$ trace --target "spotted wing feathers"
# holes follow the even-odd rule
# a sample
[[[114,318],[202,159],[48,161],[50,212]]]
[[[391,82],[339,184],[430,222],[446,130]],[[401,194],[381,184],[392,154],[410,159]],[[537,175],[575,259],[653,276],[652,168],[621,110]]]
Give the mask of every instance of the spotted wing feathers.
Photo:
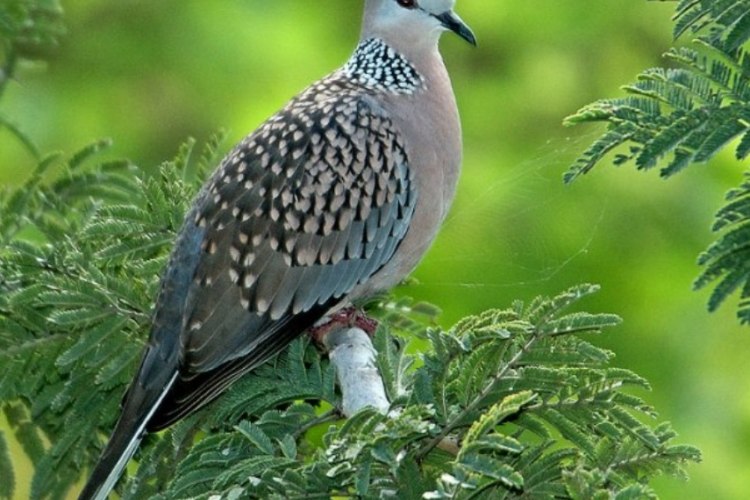
[[[390,121],[366,96],[350,94],[328,82],[327,92],[314,87],[301,95],[233,150],[202,192],[197,209],[186,223],[203,231],[202,254],[186,296],[180,345],[179,376],[166,400],[149,425],[150,431],[165,427],[214,397],[240,375],[277,352],[387,263],[406,234],[417,197],[403,142]]]

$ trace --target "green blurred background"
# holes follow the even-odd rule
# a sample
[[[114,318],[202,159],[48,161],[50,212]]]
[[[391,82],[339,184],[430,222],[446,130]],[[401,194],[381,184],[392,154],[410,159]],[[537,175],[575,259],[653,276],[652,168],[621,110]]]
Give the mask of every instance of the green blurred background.
[[[580,282],[602,283],[604,290],[584,307],[593,312],[615,312],[625,319],[624,325],[593,341],[617,352],[617,365],[637,371],[653,383],[653,392],[642,395],[681,433],[681,440],[701,447],[705,463],[691,467],[690,483],[661,478],[655,485],[663,499],[750,499],[750,332],[736,324],[733,303],[713,315],[705,311],[708,292],[692,293],[690,285],[699,272],[695,257],[713,240],[709,227],[727,189],[740,183],[743,170],[728,154],[707,166],[697,166],[666,182],[653,173],[603,167],[568,187],[560,179],[569,164],[602,129],[561,127],[562,118],[598,98],[620,96],[619,86],[632,81],[639,71],[661,63],[660,55],[670,46],[674,2],[648,2],[644,0],[509,0],[497,1],[459,0],[458,11],[476,32],[481,44],[476,50],[449,35],[443,41],[443,53],[452,74],[464,124],[465,144],[464,172],[457,201],[439,239],[415,275],[418,281],[400,292],[441,306],[445,326],[462,316],[541,294],[552,294]],[[39,143],[44,151],[59,149],[70,152],[101,136],[115,139],[114,156],[125,157],[150,170],[173,155],[187,135],[203,141],[223,126],[231,131],[231,142],[237,141],[306,85],[345,61],[357,39],[362,0],[119,0],[63,0],[69,33],[47,67],[25,66],[1,103],[2,109]],[[26,177],[34,161],[6,131],[0,130],[0,185],[14,185]],[[27,477],[21,477],[17,498],[27,498]]]

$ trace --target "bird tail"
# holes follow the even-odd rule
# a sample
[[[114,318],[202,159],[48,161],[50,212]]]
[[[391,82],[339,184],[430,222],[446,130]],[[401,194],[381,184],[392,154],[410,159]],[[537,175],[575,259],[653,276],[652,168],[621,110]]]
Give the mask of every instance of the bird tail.
[[[135,453],[146,431],[147,424],[161,403],[177,377],[176,373],[162,391],[156,401],[146,413],[137,411],[138,404],[133,404],[132,398],[127,398],[121,415],[110,438],[98,462],[77,500],[106,500],[108,496],[123,473],[128,463]]]

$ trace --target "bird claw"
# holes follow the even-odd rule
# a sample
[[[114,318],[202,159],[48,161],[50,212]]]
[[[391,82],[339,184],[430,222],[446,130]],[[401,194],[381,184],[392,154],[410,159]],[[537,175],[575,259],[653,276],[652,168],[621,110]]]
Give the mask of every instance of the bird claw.
[[[316,342],[321,343],[324,336],[334,330],[347,327],[351,328],[354,327],[361,329],[371,337],[373,337],[379,325],[378,321],[367,317],[365,313],[360,309],[353,306],[341,309],[327,316],[319,323],[309,329],[309,333]]]

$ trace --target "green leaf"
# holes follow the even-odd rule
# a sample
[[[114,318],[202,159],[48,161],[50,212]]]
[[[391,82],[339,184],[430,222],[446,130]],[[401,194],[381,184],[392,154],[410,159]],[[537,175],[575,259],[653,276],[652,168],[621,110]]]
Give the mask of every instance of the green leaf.
[[[551,299],[543,298],[537,298],[529,307],[524,317],[531,323],[538,325],[542,325],[569,307],[587,296],[599,291],[600,287],[597,285],[584,284],[584,285],[575,286]]]
[[[609,314],[602,314],[574,313],[552,321],[545,323],[540,330],[543,333],[549,335],[565,335],[585,333],[600,333],[602,329],[618,325],[623,321],[618,316]]]
[[[533,402],[536,396],[527,390],[507,397],[501,402],[493,406],[472,425],[464,437],[466,444],[470,445],[477,440],[484,437],[491,432],[494,428],[502,423],[506,418],[519,412],[521,408]]]
[[[296,459],[298,451],[296,441],[292,435],[286,434],[281,440],[277,440],[279,444],[279,448],[285,457],[291,459]]]
[[[103,139],[90,144],[73,154],[67,163],[68,167],[72,170],[76,170],[83,166],[85,162],[105,150],[110,148],[113,143],[111,139]]]
[[[262,452],[269,455],[273,455],[276,450],[269,437],[256,425],[247,421],[243,421],[235,428],[258,448]]]
[[[510,466],[488,456],[476,455],[470,455],[463,458],[459,463],[459,467],[471,473],[480,475],[497,481],[507,488],[517,490],[522,490],[524,485],[524,481],[522,476]]]

